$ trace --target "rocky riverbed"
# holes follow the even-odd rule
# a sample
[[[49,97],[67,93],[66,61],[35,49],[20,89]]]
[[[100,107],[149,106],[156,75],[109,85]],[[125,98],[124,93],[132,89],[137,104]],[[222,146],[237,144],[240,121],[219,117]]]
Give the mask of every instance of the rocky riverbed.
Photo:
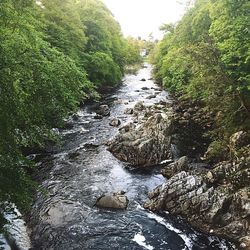
[[[169,159],[171,152],[171,142],[177,138],[184,143],[185,151],[188,147],[194,152],[189,152],[189,156],[185,156],[178,158],[172,163],[166,165],[161,171],[162,175],[166,177],[166,182],[159,186],[149,193],[149,199],[143,206],[153,212],[166,211],[174,215],[180,215],[197,228],[205,232],[222,236],[230,239],[236,242],[241,249],[250,249],[250,141],[249,134],[243,131],[240,131],[232,135],[229,142],[229,146],[232,157],[230,160],[225,160],[216,164],[212,164],[210,154],[211,147],[208,147],[208,141],[202,138],[203,133],[207,131],[212,125],[208,115],[201,112],[197,115],[199,107],[190,108],[185,111],[176,106],[166,105],[158,110],[158,106],[145,107],[140,103],[135,106],[134,111],[130,114],[136,113],[136,117],[141,117],[140,121],[138,126],[131,126],[126,130],[121,129],[120,133],[113,139],[109,143],[109,150],[119,159],[127,162],[135,167],[154,166],[158,164],[164,159]],[[186,131],[194,130],[194,133],[188,135]],[[138,115],[138,106],[140,106]]]

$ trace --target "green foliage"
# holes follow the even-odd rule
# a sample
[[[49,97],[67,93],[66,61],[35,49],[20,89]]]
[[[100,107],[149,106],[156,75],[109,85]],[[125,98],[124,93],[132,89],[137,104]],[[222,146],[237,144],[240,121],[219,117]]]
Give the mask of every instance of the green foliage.
[[[126,48],[125,46],[126,51],[126,55],[125,60],[127,65],[135,65],[142,62],[142,57],[140,56],[140,52],[142,48],[142,42],[132,37],[128,37],[127,39]]]
[[[250,44],[249,26],[250,22],[249,9],[249,1],[245,0],[236,1],[228,0],[197,0],[195,6],[188,11],[175,28],[173,25],[165,25],[161,28],[166,32],[163,40],[159,42],[151,57],[155,67],[154,73],[157,80],[160,82],[173,93],[180,94],[203,102],[206,108],[215,113],[221,114],[216,117],[217,129],[218,127],[217,136],[227,137],[232,133],[240,129],[250,129],[250,77],[249,72],[250,66],[249,62]]]
[[[116,85],[120,80],[122,76],[122,73],[119,67],[114,61],[111,57],[111,56],[105,53],[101,52],[95,52],[95,53],[87,55],[87,60],[86,67],[87,71],[92,73],[88,76],[91,81],[96,83],[99,88],[103,85]]]
[[[0,214],[5,202],[13,202],[21,209],[27,208],[31,200],[30,195],[31,190],[35,187],[28,174],[33,166],[22,153],[22,148],[43,147],[48,139],[54,138],[52,128],[62,126],[64,119],[78,108],[80,102],[89,96],[96,96],[96,87],[118,84],[121,80],[125,64],[128,63],[129,43],[122,36],[119,25],[101,0],[81,0],[77,1],[43,0],[42,7],[37,5],[34,0],[0,0],[0,7],[0,132]]]

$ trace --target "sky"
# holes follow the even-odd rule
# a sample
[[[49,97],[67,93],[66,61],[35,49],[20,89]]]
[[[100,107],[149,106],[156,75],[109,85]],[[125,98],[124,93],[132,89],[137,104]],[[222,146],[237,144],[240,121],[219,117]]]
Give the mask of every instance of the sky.
[[[182,16],[185,12],[187,4],[191,0],[103,0],[106,5],[112,12],[116,20],[120,23],[124,36],[142,37],[143,39],[147,39],[150,33],[153,33],[154,38],[159,39],[162,37],[162,32],[158,30],[160,26],[165,23],[176,23]]]

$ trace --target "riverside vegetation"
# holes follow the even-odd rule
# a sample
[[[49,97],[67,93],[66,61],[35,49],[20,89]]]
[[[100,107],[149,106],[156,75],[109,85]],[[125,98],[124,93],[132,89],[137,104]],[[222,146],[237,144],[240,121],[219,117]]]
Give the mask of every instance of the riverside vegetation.
[[[32,166],[31,162],[25,157],[25,150],[32,148],[42,148],[47,141],[56,139],[52,128],[63,126],[64,120],[77,109],[80,103],[89,98],[97,98],[99,89],[105,88],[119,84],[123,75],[125,65],[140,63],[140,45],[138,41],[132,38],[126,39],[122,36],[119,24],[114,19],[111,13],[100,0],[85,0],[75,1],[45,0],[41,1],[25,0],[3,0],[0,4],[0,128],[0,204],[2,213],[6,208],[6,202],[14,203],[21,209],[27,208],[31,201],[31,190],[36,187],[29,177]]]

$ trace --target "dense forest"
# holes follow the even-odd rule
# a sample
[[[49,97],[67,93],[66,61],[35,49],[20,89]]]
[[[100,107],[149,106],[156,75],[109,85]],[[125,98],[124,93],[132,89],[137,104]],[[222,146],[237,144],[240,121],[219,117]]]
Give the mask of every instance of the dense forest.
[[[250,127],[250,76],[249,72],[250,68],[250,36],[249,32],[250,28],[250,2],[246,0],[198,0],[193,7],[189,9],[177,25],[169,24],[162,25],[161,28],[165,34],[163,40],[159,42],[151,56],[151,60],[155,66],[154,74],[157,81],[170,91],[173,94],[181,99],[189,100],[198,103],[203,108],[205,112],[209,113],[214,122],[213,129],[210,134],[213,141],[211,146],[216,154],[221,154],[225,156],[225,148],[227,148],[228,138],[234,133],[241,130],[249,131]]]
[[[35,186],[28,174],[32,169],[32,164],[25,156],[24,152],[26,148],[43,147],[47,141],[56,139],[52,128],[63,126],[64,121],[86,98],[98,98],[98,91],[103,88],[120,84],[126,65],[140,63],[139,46],[137,40],[131,38],[125,39],[122,35],[119,24],[114,19],[112,14],[100,0],[81,0],[77,1],[67,0],[45,0],[41,2],[32,0],[1,0],[0,5],[0,120],[0,202],[2,211],[8,202],[13,202],[20,208],[25,208],[31,202],[31,191]]]

